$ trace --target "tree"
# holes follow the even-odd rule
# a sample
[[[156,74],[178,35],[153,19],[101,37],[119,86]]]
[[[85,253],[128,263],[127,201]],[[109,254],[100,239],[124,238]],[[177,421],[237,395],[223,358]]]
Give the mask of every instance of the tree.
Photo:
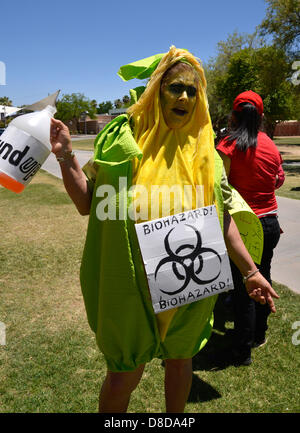
[[[229,114],[228,105],[224,97],[218,90],[216,86],[217,83],[225,79],[226,73],[231,59],[234,54],[239,52],[243,49],[247,48],[252,49],[261,47],[263,41],[257,35],[256,33],[252,34],[241,34],[234,32],[228,35],[226,41],[219,41],[217,45],[217,55],[215,58],[211,58],[208,63],[204,66],[207,83],[207,93],[209,104],[209,108],[213,124],[214,130],[218,133],[223,127],[227,126],[228,112]]]
[[[10,101],[9,97],[3,96],[4,97],[0,97],[0,105],[11,106],[13,105],[11,99]]]
[[[299,102],[295,107],[295,87],[288,79],[290,75],[290,64],[287,57],[283,51],[272,46],[268,46],[254,50],[249,48],[241,50],[233,55],[229,62],[226,74],[216,80],[216,93],[223,98],[225,106],[229,112],[231,110],[233,101],[238,94],[247,90],[252,90],[260,94],[264,102],[264,121],[265,129],[269,136],[273,137],[274,130],[277,122],[283,120],[290,119],[297,115],[297,111],[299,107]]]
[[[75,124],[78,131],[79,129],[79,123],[82,113],[87,113],[90,118],[95,118],[96,110],[95,104],[87,98],[81,93],[64,94],[61,99],[57,103],[57,112],[55,116],[58,119],[64,122],[72,120]]]
[[[114,102],[114,104],[110,101],[103,102],[99,103],[98,108],[97,110],[98,114],[108,113],[109,110],[113,108],[113,105],[115,108],[128,107],[130,104],[130,99],[128,95],[124,95],[122,99],[116,99]]]
[[[122,101],[119,99],[118,99],[114,101],[114,105],[116,109],[117,107],[117,109],[122,107]]]
[[[113,105],[111,101],[105,101],[107,102],[103,102],[99,103],[97,110],[97,113],[100,114],[104,114],[109,112],[109,110],[113,108]]]
[[[300,4],[299,0],[265,0],[268,5],[266,16],[258,28],[259,31],[262,36],[266,36],[268,34],[272,35],[276,46],[281,48],[294,57],[299,56],[300,40]]]
[[[97,109],[97,101],[94,99],[90,101],[91,105],[95,111],[96,113]]]
[[[128,95],[124,95],[122,100],[123,104],[124,107],[128,107],[130,103],[130,99]]]

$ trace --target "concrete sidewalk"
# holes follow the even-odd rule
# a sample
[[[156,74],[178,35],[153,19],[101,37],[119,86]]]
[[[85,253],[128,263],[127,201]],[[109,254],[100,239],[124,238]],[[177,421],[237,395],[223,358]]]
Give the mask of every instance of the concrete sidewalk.
[[[59,164],[56,160],[55,155],[51,152],[49,156],[41,168],[45,170],[55,176],[61,179],[62,179],[61,171],[60,168]],[[75,151],[75,154],[78,160],[81,167],[93,156],[93,152],[91,151]]]
[[[277,247],[274,251],[274,255],[271,270],[272,280],[287,286],[293,291],[300,294],[300,200],[295,200],[282,197],[277,197],[279,222],[283,232]]]
[[[273,280],[287,286],[293,291],[300,294],[300,200],[294,200],[281,197],[277,197],[279,212],[278,211],[280,225],[284,233],[281,236],[279,243],[274,252],[271,274]],[[61,178],[61,174],[59,165],[56,160],[54,155],[51,153],[46,162],[43,164],[42,168],[57,177]],[[92,156],[94,152],[86,151],[75,151],[76,157],[82,167]]]

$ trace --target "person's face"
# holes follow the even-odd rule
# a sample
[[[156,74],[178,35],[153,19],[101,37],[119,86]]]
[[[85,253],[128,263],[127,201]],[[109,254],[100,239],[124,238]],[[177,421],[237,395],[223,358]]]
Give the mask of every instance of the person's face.
[[[195,74],[192,69],[186,69],[179,71],[174,70],[174,71],[171,70],[169,74],[162,83],[160,93],[161,105],[164,119],[168,127],[172,129],[177,129],[182,127],[190,120],[196,103],[197,81]]]

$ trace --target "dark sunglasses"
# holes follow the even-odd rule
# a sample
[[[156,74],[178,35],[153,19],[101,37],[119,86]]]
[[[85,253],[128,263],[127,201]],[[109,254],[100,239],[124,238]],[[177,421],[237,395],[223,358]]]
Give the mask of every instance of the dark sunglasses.
[[[189,97],[194,97],[196,94],[197,89],[193,86],[187,86],[183,84],[179,83],[169,84],[169,90],[173,93],[177,95],[181,95],[185,90],[187,94]]]

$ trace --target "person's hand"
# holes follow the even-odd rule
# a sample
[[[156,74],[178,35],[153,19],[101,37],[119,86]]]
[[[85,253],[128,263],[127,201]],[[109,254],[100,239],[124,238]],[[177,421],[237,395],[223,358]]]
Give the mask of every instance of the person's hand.
[[[245,285],[249,296],[254,300],[259,303],[264,304],[268,303],[272,312],[275,313],[276,311],[275,305],[273,299],[273,298],[278,299],[279,295],[275,291],[269,283],[263,276],[260,272],[258,272],[246,280]]]
[[[52,152],[57,156],[66,152],[72,152],[72,144],[70,135],[68,127],[64,123],[59,120],[52,118],[50,126],[50,141],[52,148]]]

